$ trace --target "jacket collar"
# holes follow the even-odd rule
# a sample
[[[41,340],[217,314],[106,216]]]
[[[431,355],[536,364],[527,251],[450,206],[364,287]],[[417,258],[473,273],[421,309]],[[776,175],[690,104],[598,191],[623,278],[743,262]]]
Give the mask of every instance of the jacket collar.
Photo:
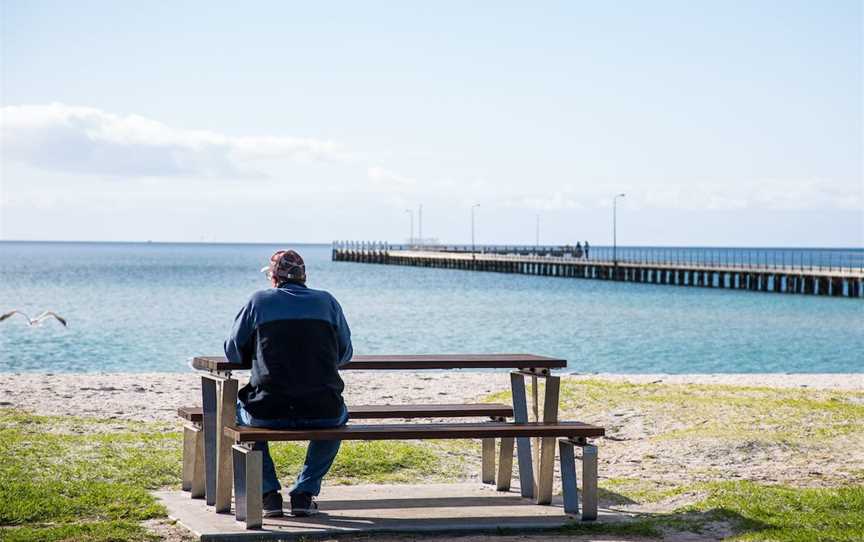
[[[280,283],[275,287],[282,289],[290,289],[294,288],[307,289],[307,287],[304,283],[300,283],[295,281],[284,281]]]

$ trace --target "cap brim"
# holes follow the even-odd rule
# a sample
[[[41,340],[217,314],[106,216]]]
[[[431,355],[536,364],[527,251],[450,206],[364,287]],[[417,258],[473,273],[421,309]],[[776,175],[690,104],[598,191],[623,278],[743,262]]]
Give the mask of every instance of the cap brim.
[[[270,266],[269,265],[261,268],[260,272],[266,272],[270,270]]]

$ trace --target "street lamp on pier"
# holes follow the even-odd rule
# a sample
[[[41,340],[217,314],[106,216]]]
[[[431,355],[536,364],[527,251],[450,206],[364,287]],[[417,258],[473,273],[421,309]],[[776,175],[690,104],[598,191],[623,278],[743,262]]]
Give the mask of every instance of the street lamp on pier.
[[[625,193],[621,193],[613,196],[613,265],[617,267],[617,199],[625,197]]]
[[[418,244],[422,247],[424,243],[423,238],[423,206],[421,202],[418,209]]]
[[[477,208],[481,205],[478,203],[471,205],[471,236],[472,254],[472,258],[474,258],[475,248],[475,208]]]
[[[535,246],[538,250],[539,249],[540,233],[540,216],[539,212],[536,216],[536,221],[535,242]]]
[[[414,242],[414,214],[412,209],[406,209],[405,212],[409,214],[410,220],[410,228],[409,245],[413,246]]]

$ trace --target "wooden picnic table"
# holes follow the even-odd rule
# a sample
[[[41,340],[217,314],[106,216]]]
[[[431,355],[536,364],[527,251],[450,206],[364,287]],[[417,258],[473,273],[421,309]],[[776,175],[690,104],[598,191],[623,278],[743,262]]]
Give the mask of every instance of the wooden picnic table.
[[[495,369],[506,368],[532,370],[554,369],[566,367],[566,360],[529,354],[438,354],[434,355],[356,355],[339,370],[420,370],[435,369],[439,370],[452,369]],[[216,372],[251,369],[250,365],[231,363],[223,356],[203,356],[193,358],[192,365],[194,369]]]
[[[449,354],[445,355],[356,355],[339,370],[442,370],[465,369],[511,369],[511,383],[514,422],[529,423],[529,413],[525,377],[532,378],[533,421],[540,421],[538,377],[546,380],[542,421],[546,423],[557,422],[560,378],[551,374],[552,369],[566,368],[566,360],[529,354]],[[216,512],[230,513],[232,490],[232,462],[231,449],[233,442],[224,432],[225,427],[234,426],[238,384],[231,372],[251,369],[249,365],[230,363],[222,356],[202,356],[193,358],[192,368],[202,371],[202,397],[205,480],[204,486],[206,503],[215,506]],[[521,493],[523,497],[535,498],[538,504],[551,504],[556,438],[536,438],[533,447],[530,437],[516,437]],[[513,438],[501,438],[501,461],[512,460]],[[484,464],[489,457],[494,463],[495,439],[483,439]]]

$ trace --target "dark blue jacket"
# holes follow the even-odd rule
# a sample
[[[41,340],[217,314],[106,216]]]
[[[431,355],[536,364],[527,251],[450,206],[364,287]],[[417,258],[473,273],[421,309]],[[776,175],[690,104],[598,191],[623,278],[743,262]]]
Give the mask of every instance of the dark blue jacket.
[[[296,417],[305,418],[334,418],[340,415],[344,404],[342,394],[344,384],[338,373],[338,368],[351,359],[353,353],[349,328],[339,303],[327,292],[308,288],[304,285],[288,282],[277,287],[256,292],[237,315],[231,333],[224,346],[226,358],[233,363],[251,363],[251,377],[249,383],[239,390],[238,396],[244,407],[254,418],[271,419]]]

